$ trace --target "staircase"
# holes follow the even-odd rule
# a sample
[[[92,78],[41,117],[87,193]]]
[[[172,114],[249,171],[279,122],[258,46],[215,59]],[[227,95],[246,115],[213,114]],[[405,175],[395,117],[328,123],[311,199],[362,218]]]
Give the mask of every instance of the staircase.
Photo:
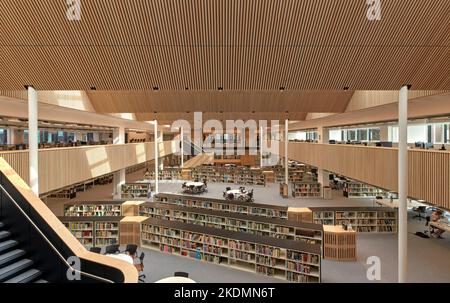
[[[203,165],[207,165],[214,164],[214,153],[204,153],[199,155],[198,155],[184,163],[183,169],[184,168],[192,168],[197,167]]]
[[[40,270],[33,268],[34,262],[27,258],[27,252],[23,249],[21,249],[20,243],[14,240],[10,232],[6,230],[4,224],[0,221],[0,282],[3,283],[48,283],[41,278],[43,274]]]

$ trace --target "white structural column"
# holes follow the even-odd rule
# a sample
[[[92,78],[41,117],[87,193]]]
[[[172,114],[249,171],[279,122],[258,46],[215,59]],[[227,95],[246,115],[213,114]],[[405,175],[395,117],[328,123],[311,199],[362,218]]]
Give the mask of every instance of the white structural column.
[[[158,134],[158,123],[156,119],[154,121],[154,151],[155,171],[155,194],[158,194],[159,192],[159,171],[158,158],[159,153],[158,149],[159,145]]]
[[[183,127],[181,127],[180,136],[180,149],[181,163],[180,167],[183,168],[184,166],[184,131]]]
[[[288,152],[288,141],[289,143],[288,134],[289,121],[287,118],[285,121],[285,132],[284,136],[285,144],[285,184],[289,185],[288,167],[289,167]]]
[[[399,98],[399,133],[398,156],[398,193],[399,197],[398,220],[398,281],[403,284],[407,279],[407,203],[408,181],[408,155],[407,144],[408,104],[408,86],[404,86],[400,89]]]
[[[260,126],[259,135],[260,146],[259,150],[260,154],[260,167],[263,167],[263,143],[264,137],[263,128],[264,127]]]
[[[38,140],[38,103],[37,92],[34,87],[28,85],[28,133],[29,155],[29,174],[30,186],[33,192],[37,195],[39,195],[39,181]]]
[[[163,138],[163,127],[160,127],[160,131],[158,133],[158,142],[160,143],[164,141]],[[159,169],[161,172],[164,168],[164,163],[163,159],[160,159],[159,162]]]
[[[122,169],[118,171],[117,171],[113,174],[114,194],[114,199],[121,199],[122,185],[126,184],[126,169]],[[120,127],[113,130],[113,143],[116,144],[125,144],[125,131],[124,127]]]

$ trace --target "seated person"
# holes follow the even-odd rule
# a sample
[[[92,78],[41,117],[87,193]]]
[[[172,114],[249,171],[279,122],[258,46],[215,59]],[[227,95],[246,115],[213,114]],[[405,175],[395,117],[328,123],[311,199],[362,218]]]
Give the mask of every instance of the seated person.
[[[149,178],[151,174],[150,173],[149,169],[147,168],[144,174],[144,178]]]
[[[445,145],[443,143],[440,150],[445,151],[446,149]]]
[[[434,226],[430,226],[430,235],[436,238],[442,238],[442,236],[441,236],[445,231],[445,230],[438,228]],[[431,222],[439,222],[439,221],[442,217],[442,211],[438,210],[436,210],[431,214],[430,221]]]

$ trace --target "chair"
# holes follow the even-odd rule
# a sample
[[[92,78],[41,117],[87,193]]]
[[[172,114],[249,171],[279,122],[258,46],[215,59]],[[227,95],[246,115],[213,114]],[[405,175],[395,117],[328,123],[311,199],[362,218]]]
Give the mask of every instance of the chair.
[[[226,191],[230,191],[231,189],[231,187],[226,187]]]
[[[189,274],[185,272],[175,272],[174,275],[174,277],[180,277],[189,278]]]
[[[101,248],[99,247],[92,247],[88,250],[91,252],[100,254],[101,252]]]
[[[125,253],[126,251],[129,255],[134,256],[136,255],[138,246],[134,244],[127,244],[125,251]]]
[[[120,252],[119,249],[119,245],[115,244],[114,245],[110,245],[106,246],[105,250],[105,254],[115,254],[119,252]]]
[[[417,213],[417,214],[412,217],[414,218],[418,217],[420,221],[422,218],[426,218],[423,216],[421,216],[426,214],[426,206],[417,206],[419,207],[415,207],[414,206],[413,211]]]
[[[146,276],[143,272],[144,267],[144,263],[145,253],[143,252],[142,251],[139,257],[140,263],[140,270],[138,278],[140,278],[137,280],[141,283],[145,283],[145,280]]]

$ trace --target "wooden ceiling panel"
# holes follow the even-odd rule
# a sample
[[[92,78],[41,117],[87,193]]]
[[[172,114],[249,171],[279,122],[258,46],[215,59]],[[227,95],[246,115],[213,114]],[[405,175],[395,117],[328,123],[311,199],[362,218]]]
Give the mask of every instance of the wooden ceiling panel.
[[[450,2],[446,0],[408,0],[382,1],[382,20],[370,22],[366,17],[367,6],[364,0],[331,1],[327,0],[271,0],[249,1],[234,0],[184,1],[150,0],[131,1],[83,0],[81,21],[68,21],[66,17],[67,2],[58,0],[1,0],[0,6],[0,60],[3,64],[0,79],[0,89],[9,90],[22,89],[24,84],[32,84],[40,90],[88,90],[92,85],[102,90],[142,90],[157,86],[162,90],[216,90],[219,85],[226,90],[273,90],[283,86],[290,90],[340,90],[346,86],[353,90],[394,90],[406,83],[412,84],[414,89],[435,90],[450,89]]]
[[[262,120],[272,121],[273,120],[278,120],[282,124],[285,119],[298,121],[306,119],[306,113],[293,112],[293,113],[264,112],[257,113],[237,112],[229,112],[220,114],[216,113],[210,113],[206,112],[202,114],[203,122],[214,119],[221,121],[225,124],[225,120],[242,120],[244,121],[253,120],[257,121]],[[186,120],[193,125],[194,117],[194,113],[159,113],[155,114],[151,113],[136,113],[136,119],[140,121],[150,121],[157,119],[159,124],[164,125],[171,125],[174,120]]]
[[[239,91],[189,91],[178,91],[87,91],[90,101],[97,112],[106,113],[112,113],[131,112],[136,113],[173,112],[193,112],[197,111],[204,112],[257,112],[297,113],[314,112],[344,112],[353,94],[353,91],[296,91],[288,90],[283,92],[278,90],[264,91],[249,91],[245,90]]]

